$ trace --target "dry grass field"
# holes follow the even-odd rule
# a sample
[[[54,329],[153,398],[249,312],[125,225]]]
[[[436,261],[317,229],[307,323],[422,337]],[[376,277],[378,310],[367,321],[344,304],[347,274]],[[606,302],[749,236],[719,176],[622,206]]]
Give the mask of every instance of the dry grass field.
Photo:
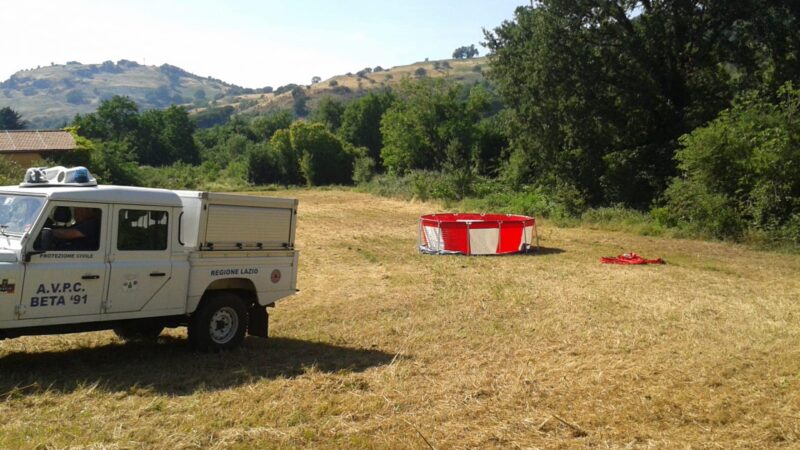
[[[0,448],[300,448],[733,448],[798,447],[800,443],[800,257],[755,251],[732,245],[646,237],[579,228],[560,229],[541,222],[542,252],[528,256],[490,257],[449,257],[420,255],[415,248],[416,218],[438,206],[389,200],[346,191],[302,190],[270,194],[301,198],[298,245],[301,250],[300,293],[272,310],[270,340],[248,338],[241,350],[227,354],[199,354],[187,348],[184,329],[166,331],[157,345],[122,345],[111,332],[17,339],[0,343]],[[626,251],[666,259],[666,266],[629,267],[600,265],[598,257]]]

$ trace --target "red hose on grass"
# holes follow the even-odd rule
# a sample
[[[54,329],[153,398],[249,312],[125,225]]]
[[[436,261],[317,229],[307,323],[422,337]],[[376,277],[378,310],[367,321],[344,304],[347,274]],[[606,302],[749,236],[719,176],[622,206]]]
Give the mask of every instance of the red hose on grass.
[[[620,255],[616,257],[601,257],[600,259],[601,263],[608,264],[632,265],[655,264],[665,264],[664,260],[660,258],[654,259],[645,259],[635,253],[631,252]]]

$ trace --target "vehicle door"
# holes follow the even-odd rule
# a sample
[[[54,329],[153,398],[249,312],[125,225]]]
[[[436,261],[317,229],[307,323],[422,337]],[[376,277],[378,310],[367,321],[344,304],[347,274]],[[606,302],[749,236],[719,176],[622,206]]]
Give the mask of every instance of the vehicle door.
[[[105,297],[105,286],[109,270],[106,255],[108,236],[108,206],[101,204],[65,202],[52,202],[47,207],[45,214],[32,235],[37,237],[26,244],[26,253],[31,256],[25,264],[24,282],[20,304],[20,319],[29,319],[99,314]],[[51,239],[44,238],[46,228]]]
[[[147,207],[131,205],[115,205],[113,209],[112,242],[110,253],[111,274],[105,312],[112,313],[139,311],[152,302],[161,302],[161,297],[170,296],[172,291],[166,287],[172,280],[172,265],[170,244],[171,240],[170,213],[169,208]],[[150,309],[160,309],[156,306]]]

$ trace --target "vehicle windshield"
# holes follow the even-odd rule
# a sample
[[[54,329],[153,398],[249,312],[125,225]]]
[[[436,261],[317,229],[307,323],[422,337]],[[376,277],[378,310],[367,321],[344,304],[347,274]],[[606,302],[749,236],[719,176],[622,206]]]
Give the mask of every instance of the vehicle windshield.
[[[45,197],[39,197],[20,195],[4,194],[0,194],[0,226],[4,227],[1,231],[7,234],[21,235],[28,231],[33,225],[41,210],[45,202]]]

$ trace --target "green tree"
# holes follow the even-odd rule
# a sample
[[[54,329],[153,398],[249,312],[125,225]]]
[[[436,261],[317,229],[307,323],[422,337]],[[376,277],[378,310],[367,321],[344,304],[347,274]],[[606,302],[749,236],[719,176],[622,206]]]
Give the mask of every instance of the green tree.
[[[468,46],[463,46],[455,49],[452,55],[453,59],[470,59],[475,57],[479,55],[479,52],[473,43],[472,45]]]
[[[294,119],[291,111],[283,110],[255,118],[252,122],[251,127],[253,133],[258,140],[269,141],[278,130],[289,128]]]
[[[512,112],[514,157],[507,173],[514,182],[559,183],[576,187],[591,204],[618,202],[646,209],[677,172],[673,158],[680,136],[709,121],[730,102],[736,92],[765,82],[772,84],[798,77],[798,8],[794,2],[757,0],[734,2],[613,0],[606,2],[577,2],[565,0],[544,0],[531,7],[518,7],[513,18],[485,36],[491,52],[492,77]]]
[[[196,129],[195,121],[191,120],[185,108],[173,105],[165,110],[147,110],[139,116],[139,129],[137,134],[135,150],[140,163],[153,166],[165,166],[180,162],[195,164],[199,162],[199,152],[193,136]]]
[[[139,112],[138,107],[135,102],[128,97],[115,96],[108,100],[103,100],[96,111],[85,116],[77,115],[73,122],[78,128],[80,135],[93,140],[116,141],[132,140],[138,128]]]
[[[299,161],[300,157],[292,142],[292,134],[289,128],[278,130],[272,137],[270,143],[277,155],[279,173],[281,182],[287,185],[301,183],[303,180],[300,170]]]
[[[114,141],[96,143],[94,151],[92,153],[92,158],[90,170],[98,178],[98,182],[106,184],[133,185],[134,186],[142,184],[142,174],[133,151],[126,142]]]
[[[78,105],[86,103],[85,97],[82,91],[78,89],[74,89],[69,91],[65,95],[65,100],[71,104]]]
[[[189,116],[185,108],[173,105],[164,110],[149,110],[139,114],[137,105],[127,97],[116,96],[109,100],[103,101],[96,112],[83,116],[77,115],[73,124],[81,136],[95,141],[123,143],[126,150],[132,152],[134,159],[143,165],[163,166],[181,162],[194,164],[199,162],[199,151],[194,139],[196,124]]]
[[[776,101],[762,95],[750,94],[744,96],[705,127],[700,127],[681,139],[682,147],[676,156],[683,176],[675,180],[666,192],[667,204],[667,219],[676,224],[693,227],[719,238],[739,238],[749,227],[772,236],[800,243],[800,164],[800,90],[787,85],[779,90]]]
[[[207,95],[204,89],[198,88],[193,95],[193,104],[198,107],[203,107],[208,105]]]
[[[483,175],[494,177],[498,176],[507,155],[505,153],[509,146],[508,115],[508,111],[504,110],[497,114],[481,120],[476,125],[476,159],[478,172]]]
[[[477,132],[476,125],[488,112],[489,105],[482,90],[477,89],[464,100],[466,94],[463,87],[457,84],[448,84],[441,80],[426,79],[416,82],[407,81],[400,85],[399,98],[384,115],[381,126],[384,142],[381,154],[384,166],[392,173],[403,173],[414,169],[431,170],[441,170],[447,163],[450,170],[466,168],[472,166]]]
[[[267,142],[253,146],[247,154],[248,182],[255,184],[284,183],[287,181],[282,178],[282,163],[280,154]]]
[[[0,130],[21,130],[26,128],[27,124],[21,117],[18,113],[9,107],[0,108]]]
[[[345,108],[342,102],[329,96],[326,96],[321,99],[316,109],[312,115],[312,121],[321,123],[327,126],[331,131],[336,132],[340,127],[342,122],[342,118]]]
[[[348,151],[342,142],[322,124],[297,121],[287,130],[281,130],[273,136],[271,143],[281,157],[284,164],[296,163],[300,173],[308,185],[347,184],[352,183],[353,165],[354,157],[353,152]],[[284,170],[289,178],[293,169],[287,166]]]
[[[293,101],[293,109],[296,117],[305,117],[308,113],[307,105],[308,99],[305,89],[301,86],[297,86],[291,90]]]
[[[382,166],[380,153],[383,146],[383,137],[381,131],[381,121],[385,112],[392,106],[396,99],[395,95],[390,91],[378,93],[370,93],[363,97],[347,104],[342,115],[342,123],[338,134],[346,141],[356,147],[364,147],[368,149],[368,156],[374,160],[379,171]]]

